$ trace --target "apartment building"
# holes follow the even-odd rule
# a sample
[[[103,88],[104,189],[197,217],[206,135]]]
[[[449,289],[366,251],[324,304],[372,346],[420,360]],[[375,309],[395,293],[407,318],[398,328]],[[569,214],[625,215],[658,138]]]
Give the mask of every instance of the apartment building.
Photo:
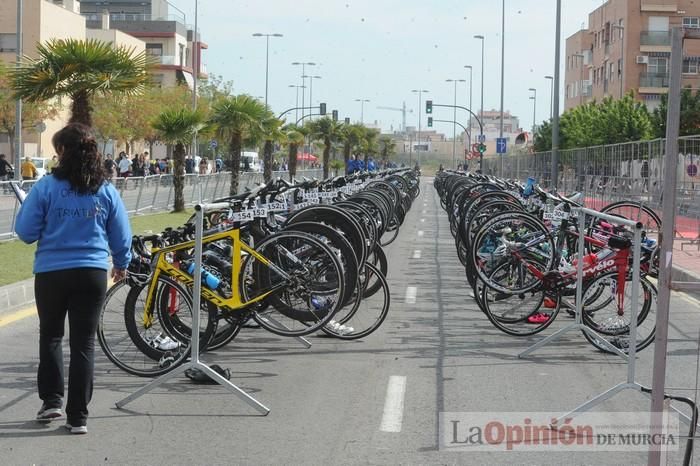
[[[201,34],[195,39],[193,28],[188,26],[186,14],[165,0],[122,0],[110,1],[82,0],[81,5],[81,12],[86,19],[88,29],[100,28],[108,19],[110,28],[118,30],[137,38],[145,43],[147,53],[156,58],[158,63],[153,76],[154,82],[167,87],[184,83],[193,88],[195,67],[199,79],[207,79],[206,66],[203,62],[202,51],[208,48],[207,44],[201,41]]]
[[[605,97],[617,98],[631,91],[651,109],[658,107],[662,95],[668,93],[671,43],[670,30],[675,27],[700,28],[700,3],[693,0],[609,0],[589,14],[588,27],[577,32],[566,39],[565,76],[565,106],[567,110],[595,99],[599,101]],[[699,87],[700,79],[697,66],[700,59],[700,44],[695,41],[689,41],[684,51],[683,76],[683,86]]]

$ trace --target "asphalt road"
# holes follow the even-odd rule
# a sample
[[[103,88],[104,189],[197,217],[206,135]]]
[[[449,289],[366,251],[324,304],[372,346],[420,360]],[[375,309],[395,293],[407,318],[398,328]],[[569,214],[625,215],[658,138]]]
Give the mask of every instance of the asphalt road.
[[[463,270],[457,259],[449,226],[429,180],[425,180],[422,193],[408,216],[397,241],[388,247],[392,308],[381,330],[361,341],[345,342],[313,335],[311,349],[260,330],[245,329],[231,345],[204,358],[231,369],[232,380],[272,409],[268,416],[261,416],[233,395],[216,386],[196,386],[179,377],[118,411],[113,403],[145,384],[147,380],[123,374],[100,354],[87,436],[68,436],[57,421],[47,427],[31,420],[40,406],[35,387],[37,360],[37,320],[31,310],[16,315],[17,321],[0,320],[0,460],[4,465],[57,464],[84,465],[107,464],[169,465],[190,464],[454,464],[481,465],[646,464],[646,453],[612,452],[447,452],[439,449],[438,416],[440,412],[566,411],[625,379],[627,367],[619,357],[598,353],[576,332],[538,352],[533,359],[519,360],[516,355],[540,337],[523,341],[496,331],[468,296]],[[684,295],[673,295],[667,384],[677,389],[695,387],[700,309],[699,302]],[[650,402],[639,393],[626,392],[598,408],[611,411],[648,411]],[[651,347],[638,356],[638,381],[649,385],[653,352]],[[562,314],[547,335],[570,321]],[[672,453],[669,464],[680,464],[680,453]],[[675,391],[694,397],[694,391]]]

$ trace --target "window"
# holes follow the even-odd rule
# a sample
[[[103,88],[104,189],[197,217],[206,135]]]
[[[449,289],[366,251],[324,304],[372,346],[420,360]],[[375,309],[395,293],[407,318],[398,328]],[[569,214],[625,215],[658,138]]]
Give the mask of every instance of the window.
[[[620,19],[618,23],[619,27],[618,31],[619,35],[619,39],[623,39],[624,37],[624,24],[623,19]]]
[[[682,25],[686,28],[700,28],[700,18],[698,17],[685,17],[684,16]]]
[[[683,74],[698,74],[698,62],[685,59],[683,63]]]
[[[668,58],[664,57],[649,57],[649,63],[647,68],[647,72],[656,74],[661,75],[666,75],[668,71]]]
[[[650,16],[648,22],[649,26],[648,30],[656,32],[669,32],[669,16]]]
[[[0,52],[16,52],[17,48],[17,38],[16,34],[12,33],[0,33]]]
[[[162,56],[163,54],[163,45],[160,43],[147,43],[146,46],[146,52],[148,55],[155,56]]]

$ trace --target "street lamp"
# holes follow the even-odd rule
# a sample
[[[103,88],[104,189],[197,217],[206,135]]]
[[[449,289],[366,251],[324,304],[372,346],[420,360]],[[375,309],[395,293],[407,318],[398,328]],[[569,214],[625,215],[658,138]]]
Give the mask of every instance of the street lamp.
[[[360,102],[361,104],[361,124],[364,124],[364,103],[369,102],[371,101],[368,99],[355,99],[355,102]]]
[[[301,99],[302,105],[302,119],[305,115],[304,109],[305,103],[305,81],[304,76],[306,75],[305,70],[306,66],[314,66],[317,64],[313,62],[293,62],[292,65],[295,66],[301,66],[302,68],[302,101]]]
[[[456,112],[457,108],[457,82],[467,82],[463,79],[447,79],[446,82],[454,82],[454,104],[453,127],[453,162],[452,167],[456,169],[456,122],[457,116]]]
[[[465,65],[464,68],[469,70],[469,110],[473,113],[472,102],[472,94],[473,72],[473,67],[470,65]],[[471,150],[472,142],[471,143],[472,120],[472,114],[470,113],[469,117],[468,150]]]
[[[534,95],[529,97],[530,99],[534,101],[533,104],[533,123],[532,130],[533,138],[534,140],[534,135],[536,131],[536,109],[537,93],[537,89],[535,88],[529,88],[528,90],[534,93]]]
[[[545,76],[545,79],[550,80],[550,120],[552,119],[553,115],[553,96],[554,88],[553,83],[554,77],[552,76]]]
[[[552,173],[551,177],[552,187],[556,192],[558,185],[558,179],[559,139],[559,100],[560,78],[561,36],[561,0],[557,0],[556,6],[555,49],[555,59],[554,88],[555,88],[553,109],[554,113],[552,123]]]
[[[480,138],[479,142],[483,141],[483,123],[484,115],[483,117],[484,107],[484,53],[485,37],[482,35],[475,35],[474,38],[480,40],[481,40],[481,94],[480,117],[481,122],[480,129]],[[483,152],[480,156],[479,169],[481,171],[483,171]]]
[[[430,92],[428,90],[420,89],[414,89],[410,92],[418,94],[418,106],[419,110],[418,127],[417,144],[418,162],[419,168],[421,164],[420,142],[421,143],[420,137],[421,135],[421,130],[422,108],[422,94]]]
[[[309,78],[310,86],[310,90],[309,111],[309,115],[313,114],[312,113],[313,101],[312,99],[313,95],[313,80],[316,79],[321,79],[321,76],[314,75],[311,75],[307,76],[302,76],[302,78]]]
[[[23,0],[17,0],[16,31],[16,67],[19,69],[23,53]],[[15,159],[13,163],[15,163],[15,178],[21,181],[21,165],[23,148],[22,133],[22,124],[15,124]],[[15,118],[15,122],[22,122],[22,101],[19,97],[16,101]]]
[[[299,89],[301,88],[305,88],[305,86],[291,84],[287,87],[291,88],[295,88],[296,90],[295,111],[295,122],[298,121],[299,117],[298,113],[299,107]]]
[[[251,35],[254,37],[266,37],[266,63],[265,86],[265,105],[267,109],[268,103],[268,93],[269,71],[269,43],[270,37],[283,37],[283,35],[278,33],[265,34],[263,33],[255,33]]]
[[[624,70],[626,65],[624,59],[625,52],[624,45],[624,33],[625,27],[621,24],[614,24],[612,27],[613,31],[617,29],[621,31],[621,57],[619,66],[620,82],[620,99],[624,98],[623,97],[624,87]]]
[[[505,50],[505,0],[502,0],[502,20],[501,43],[501,79],[500,112],[500,127],[499,134],[501,139],[503,138],[504,128],[504,84]],[[503,176],[503,161],[504,157],[502,154],[501,161],[501,176]]]

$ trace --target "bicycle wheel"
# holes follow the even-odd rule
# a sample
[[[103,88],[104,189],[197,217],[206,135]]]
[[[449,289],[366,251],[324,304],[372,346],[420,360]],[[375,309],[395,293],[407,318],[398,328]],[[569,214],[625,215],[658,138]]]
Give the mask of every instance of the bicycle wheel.
[[[630,339],[630,329],[632,285],[632,277],[626,277],[623,301],[620,305],[621,296],[617,293],[618,281],[618,273],[614,271],[599,275],[584,288],[582,318],[584,324],[596,332],[600,337],[595,337],[583,332],[587,340],[596,348],[607,353],[611,353],[605,342],[610,344],[626,353],[629,349]],[[645,278],[640,279],[639,301],[640,307],[637,313],[637,351],[644,349],[653,341],[655,333],[656,287]]]
[[[147,318],[150,322],[144,323],[144,312],[146,293],[141,291],[146,289],[143,285],[129,286],[127,281],[120,281],[108,290],[100,318],[97,334],[99,344],[107,358],[119,368],[130,374],[145,377],[162,375],[183,362],[189,354],[189,345],[175,340],[167,334],[160,322],[156,313],[151,312]],[[175,293],[181,292],[178,284]]]
[[[534,216],[520,212],[506,212],[496,216],[482,225],[471,246],[468,270],[476,273],[486,286],[499,292],[511,294],[523,293],[536,288],[542,283],[537,273],[529,268],[531,267],[543,274],[553,269],[554,255],[554,242],[546,226]],[[510,264],[508,272],[492,276],[492,272],[504,264]]]
[[[294,231],[282,231],[265,239],[256,247],[256,251],[266,259],[262,261],[251,255],[246,259],[241,276],[241,289],[244,301],[251,301],[254,297],[266,293],[272,293],[264,299],[269,307],[254,314],[254,319],[264,328],[274,333],[285,336],[300,336],[312,333],[327,323],[342,306],[346,287],[343,266],[334,251],[312,235]]]
[[[345,340],[353,340],[362,338],[371,334],[379,328],[387,316],[390,306],[390,293],[388,283],[377,267],[367,262],[364,271],[358,278],[351,303],[337,313],[331,321],[322,328],[324,332],[337,338]],[[372,287],[375,291],[370,295],[365,296],[365,291]]]

